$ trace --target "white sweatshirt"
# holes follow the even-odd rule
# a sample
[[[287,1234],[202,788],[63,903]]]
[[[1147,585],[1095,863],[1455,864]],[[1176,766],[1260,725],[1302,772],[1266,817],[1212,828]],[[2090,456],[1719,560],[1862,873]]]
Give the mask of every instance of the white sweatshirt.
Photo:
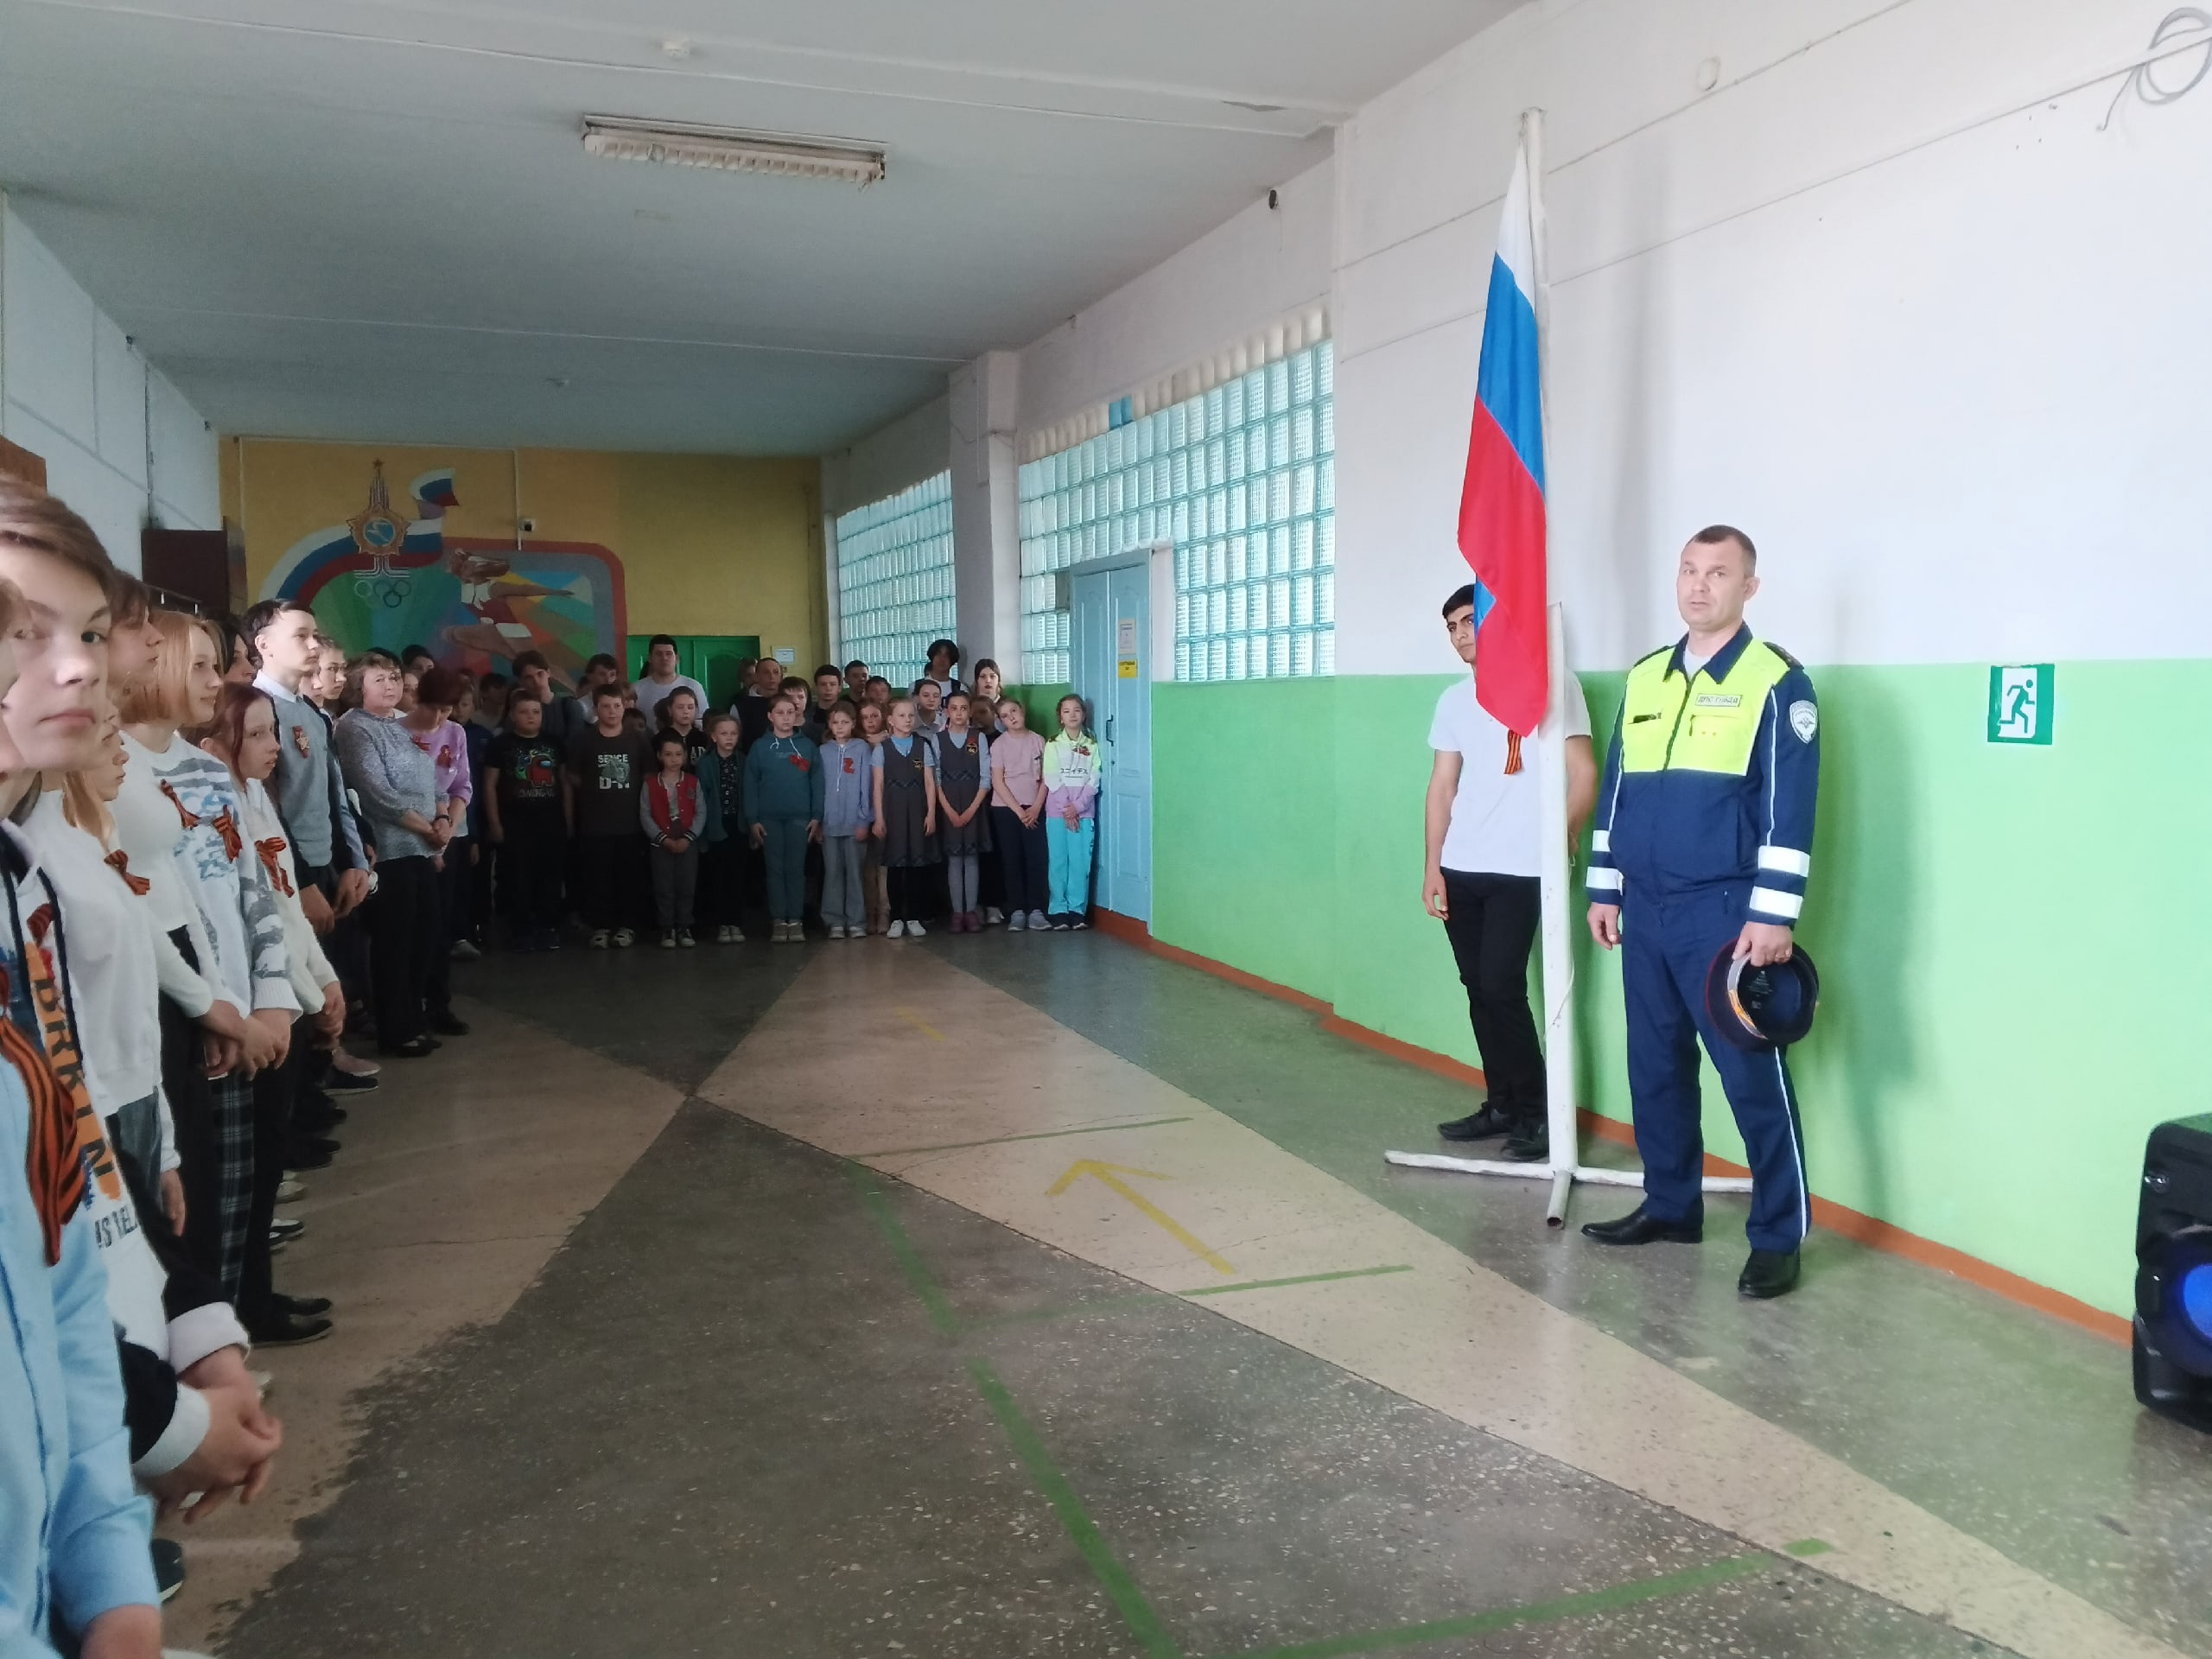
[[[152,753],[125,733],[124,738],[128,761],[121,792],[111,806],[118,845],[126,855],[130,873],[147,880],[156,934],[155,954],[159,989],[193,1020],[203,1015],[215,1001],[214,952],[186,879],[174,855],[180,836],[176,810],[160,791]],[[171,938],[181,930],[187,935],[199,968],[188,963]],[[241,1016],[251,1010],[238,1007]]]

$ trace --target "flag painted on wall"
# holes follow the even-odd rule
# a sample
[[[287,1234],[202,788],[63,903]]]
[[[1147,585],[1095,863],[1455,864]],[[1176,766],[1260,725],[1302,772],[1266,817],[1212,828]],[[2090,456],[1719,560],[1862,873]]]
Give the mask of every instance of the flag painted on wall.
[[[1542,392],[1535,308],[1535,236],[1526,151],[1517,151],[1490,275],[1476,396],[1458,528],[1459,545],[1476,577],[1476,687],[1478,702],[1516,736],[1527,736],[1540,725],[1548,702],[1545,461],[1542,440]],[[1518,770],[1518,744],[1510,744],[1509,772]]]

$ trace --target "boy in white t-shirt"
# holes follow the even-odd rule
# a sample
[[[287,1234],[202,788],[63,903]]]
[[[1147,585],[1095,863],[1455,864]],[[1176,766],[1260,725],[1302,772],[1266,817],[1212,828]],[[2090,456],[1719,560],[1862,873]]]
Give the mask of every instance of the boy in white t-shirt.
[[[1528,997],[1528,962],[1539,923],[1541,818],[1536,734],[1519,740],[1520,768],[1509,772],[1510,734],[1478,702],[1472,675],[1448,688],[1438,699],[1428,740],[1435,758],[1427,796],[1425,905],[1446,926],[1469,1000],[1471,1020],[1486,1077],[1487,1100],[1478,1112],[1438,1127],[1446,1140],[1467,1141],[1504,1135],[1503,1155],[1519,1162],[1548,1158],[1544,1058]],[[1594,806],[1598,779],[1586,707],[1579,681],[1565,674],[1568,838],[1574,845]],[[1475,590],[1471,583],[1452,593],[1441,607],[1452,645],[1471,670],[1475,658]]]

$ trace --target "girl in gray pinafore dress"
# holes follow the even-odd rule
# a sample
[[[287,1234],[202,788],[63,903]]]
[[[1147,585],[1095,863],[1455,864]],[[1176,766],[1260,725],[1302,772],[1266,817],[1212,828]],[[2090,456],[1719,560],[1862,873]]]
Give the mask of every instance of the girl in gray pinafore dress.
[[[913,703],[906,698],[893,702],[889,715],[891,734],[875,750],[877,802],[876,820],[881,839],[881,860],[888,878],[892,921],[887,936],[894,938],[926,931],[919,918],[925,884],[919,872],[938,861],[935,753],[928,738],[915,732]]]
[[[969,699],[957,693],[948,703],[950,721],[937,741],[937,778],[940,801],[938,844],[947,861],[951,932],[979,932],[982,930],[977,893],[979,856],[988,844],[982,800],[988,788],[988,741],[966,722]],[[956,814],[971,813],[965,823],[956,822]]]

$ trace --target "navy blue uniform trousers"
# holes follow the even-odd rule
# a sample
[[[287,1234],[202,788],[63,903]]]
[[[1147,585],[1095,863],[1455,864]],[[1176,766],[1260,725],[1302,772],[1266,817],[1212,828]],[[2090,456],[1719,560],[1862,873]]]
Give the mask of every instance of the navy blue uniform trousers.
[[[1808,1227],[1808,1208],[1796,1097],[1782,1050],[1756,1052],[1739,1047],[1718,1033],[1707,1012],[1705,987],[1715,954],[1738,939],[1745,918],[1750,882],[1699,889],[1669,896],[1643,896],[1634,880],[1625,888],[1621,927],[1628,1059],[1636,1138],[1645,1167],[1646,1208],[1652,1216],[1672,1221],[1700,1221],[1702,1160],[1698,1049],[1700,1038],[1715,1066],[1746,1148],[1755,1185],[1746,1236],[1754,1249],[1796,1250]]]

